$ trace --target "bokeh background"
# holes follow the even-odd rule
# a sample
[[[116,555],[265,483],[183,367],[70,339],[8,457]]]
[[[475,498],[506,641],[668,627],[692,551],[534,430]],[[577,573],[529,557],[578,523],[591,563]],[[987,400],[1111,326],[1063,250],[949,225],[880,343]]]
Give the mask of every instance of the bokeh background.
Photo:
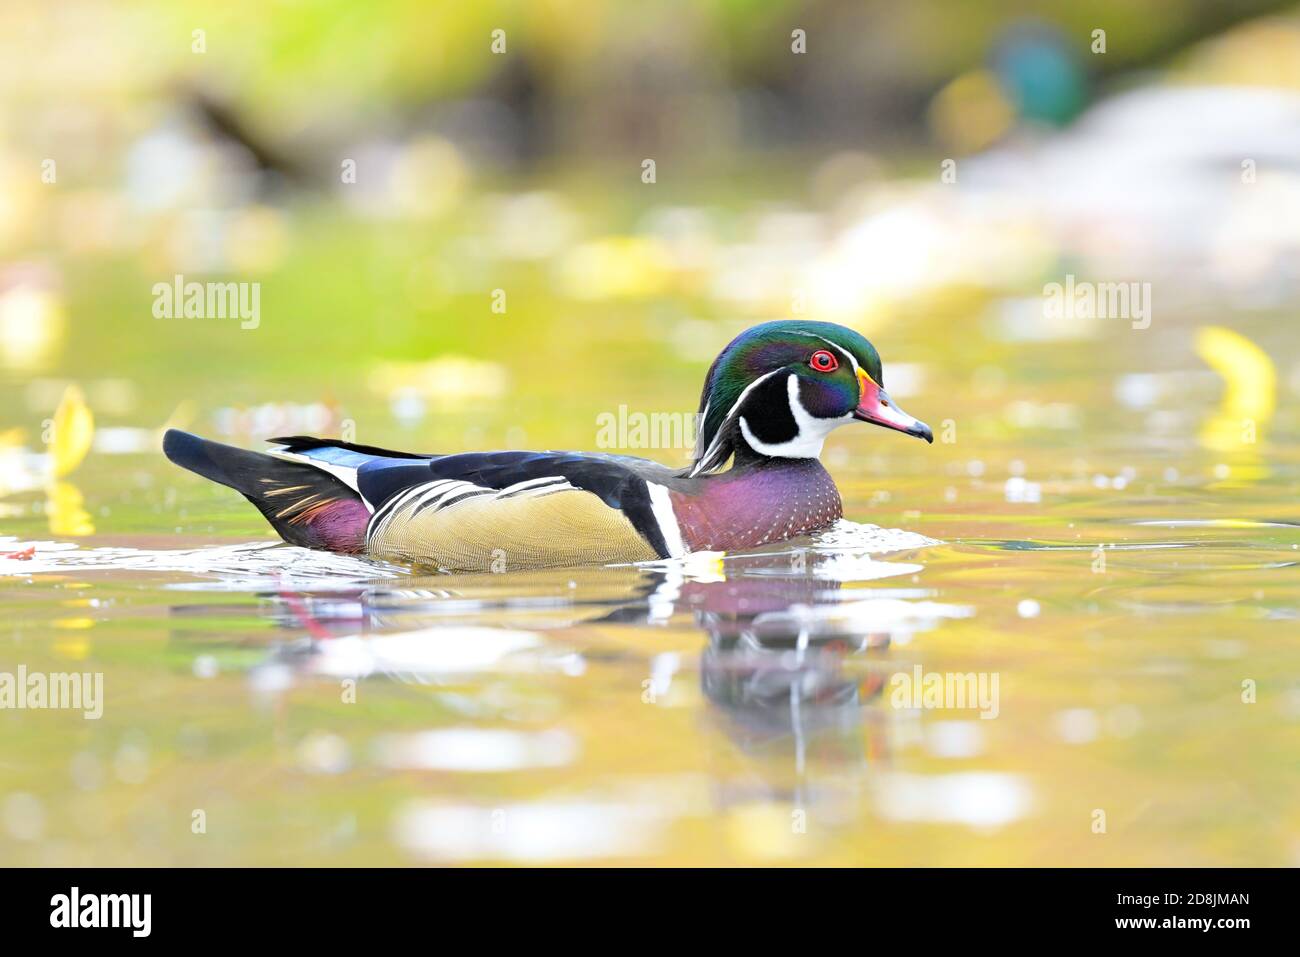
[[[1293,656],[1296,495],[1300,478],[1300,8],[1281,2],[901,3],[798,0],[683,2],[47,2],[0,8],[0,546],[9,619],[0,663],[104,669],[116,703],[93,728],[78,715],[6,714],[0,780],[3,859],[39,863],[238,863],[633,860],[678,863],[1296,863],[1300,850],[1293,786],[1300,685]],[[636,608],[656,582],[633,576],[420,584],[461,604],[373,613],[365,589],[329,600],[324,563],[316,586],[267,587],[265,559],[226,556],[219,589],[200,559],[161,552],[269,540],[269,529],[239,497],[170,468],[157,452],[165,424],[254,448],[266,436],[312,432],[412,450],[596,447],[602,414],[694,412],[707,362],[748,324],[792,315],[847,323],[878,344],[889,391],[942,438],[931,448],[866,428],[837,434],[825,453],[853,521],[912,529],[949,544],[911,554],[893,591],[862,586],[890,569],[837,565],[821,577],[862,600],[941,602],[933,607],[863,606],[818,617],[832,649],[816,660],[728,658],[738,632],[755,641],[744,603],[715,569],[623,628],[530,618],[528,600]],[[505,639],[445,629],[477,601],[456,628],[537,628],[544,666],[471,669],[404,657],[363,716],[338,704],[335,685],[277,657],[296,640],[419,624],[462,646]],[[1004,674],[1001,720],[899,716],[878,706],[882,676],[913,663]],[[260,283],[260,322],[155,317],[153,287],[174,278]],[[1151,321],[1045,314],[1044,286],[1066,280],[1150,283]],[[752,600],[785,616],[767,635],[799,635],[822,596],[765,584]],[[189,814],[200,805],[224,822],[223,839],[194,843]],[[90,548],[120,549],[83,572],[45,556]],[[1113,841],[1089,831],[1095,807],[1111,808]],[[501,806],[524,822],[519,841],[495,829]],[[790,809],[812,808],[812,827],[791,838]],[[684,464],[687,448],[624,450]],[[657,709],[641,700],[647,674],[661,691]],[[1268,692],[1245,706],[1243,679]],[[771,584],[773,570],[729,576]]]
[[[589,444],[592,415],[644,386],[658,408],[692,408],[702,363],[739,327],[792,313],[850,323],[881,338],[887,359],[915,360],[914,333],[932,353],[963,337],[960,363],[985,365],[1002,341],[1055,337],[1019,298],[1072,271],[1084,279],[1152,282],[1164,312],[1217,299],[1266,310],[1295,293],[1297,21],[1281,3],[1023,4],[728,3],[346,4],[15,4],[4,15],[0,329],[8,426],[33,426],[73,378],[96,393],[92,406],[103,424],[157,425],[188,398],[182,417],[222,413],[218,428],[236,435],[323,428],[351,415],[368,441],[406,425],[447,446],[522,440],[544,428],[546,443]],[[237,333],[230,322],[154,320],[152,286],[174,277],[260,282],[262,325]],[[1242,161],[1258,164],[1251,188],[1242,186]],[[642,182],[643,160],[655,160],[655,183]],[[956,183],[943,182],[943,160],[953,159]],[[506,313],[493,312],[493,291],[504,290]]]

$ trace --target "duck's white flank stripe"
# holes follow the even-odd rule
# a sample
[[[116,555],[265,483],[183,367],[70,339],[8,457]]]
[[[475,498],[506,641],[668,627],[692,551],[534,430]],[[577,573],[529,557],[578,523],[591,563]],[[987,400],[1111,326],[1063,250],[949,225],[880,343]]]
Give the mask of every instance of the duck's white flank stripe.
[[[646,482],[650,499],[652,511],[661,531],[669,557],[678,558],[684,556],[687,552],[672,505],[669,490],[664,486],[651,482]]]

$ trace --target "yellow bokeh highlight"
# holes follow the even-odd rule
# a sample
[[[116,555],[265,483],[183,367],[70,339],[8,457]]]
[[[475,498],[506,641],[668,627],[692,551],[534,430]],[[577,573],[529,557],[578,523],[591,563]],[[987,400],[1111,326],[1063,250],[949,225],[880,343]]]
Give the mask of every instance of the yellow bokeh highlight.
[[[66,659],[80,661],[88,658],[91,650],[91,642],[85,637],[81,635],[71,635],[58,638],[53,642],[52,649],[57,656]],[[94,622],[79,627],[89,628]]]
[[[811,853],[816,847],[798,818],[805,812],[795,808],[756,803],[734,808],[726,816],[725,827],[730,845],[744,857],[761,860],[785,860]]]
[[[936,94],[929,111],[929,121],[935,136],[944,144],[966,153],[979,151],[993,144],[1009,130],[1014,120],[1014,109],[1003,92],[995,76],[987,70],[976,70],[959,75]]]
[[[39,369],[49,364],[61,348],[66,331],[67,317],[61,298],[53,291],[28,285],[19,285],[0,294],[0,364],[23,371]]]

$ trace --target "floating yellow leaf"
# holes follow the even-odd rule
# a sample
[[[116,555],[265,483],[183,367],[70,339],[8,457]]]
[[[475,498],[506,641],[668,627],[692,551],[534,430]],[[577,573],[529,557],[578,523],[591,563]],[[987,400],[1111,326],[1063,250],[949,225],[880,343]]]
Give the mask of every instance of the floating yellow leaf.
[[[1219,407],[1201,429],[1200,441],[1203,446],[1214,451],[1239,451],[1256,443],[1275,410],[1276,370],[1272,360],[1264,350],[1243,335],[1227,328],[1211,326],[1199,329],[1196,334],[1195,346],[1198,356],[1225,380],[1225,389]]]
[[[702,551],[689,554],[684,561],[682,570],[685,577],[690,581],[705,582],[723,582],[727,581],[726,568],[724,561],[726,553],[721,551]]]
[[[91,446],[94,432],[94,419],[81,391],[76,385],[69,385],[65,391],[53,418],[53,429],[50,438],[50,451],[53,477],[60,478],[69,474],[83,461]]]

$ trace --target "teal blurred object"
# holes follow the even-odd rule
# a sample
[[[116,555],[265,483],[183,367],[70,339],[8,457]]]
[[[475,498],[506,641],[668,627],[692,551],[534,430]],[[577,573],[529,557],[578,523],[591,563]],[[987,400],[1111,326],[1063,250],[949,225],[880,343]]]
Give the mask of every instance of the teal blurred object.
[[[1043,24],[1021,22],[1008,30],[999,43],[994,56],[994,70],[1003,88],[1023,119],[1061,126],[1069,122],[1081,111],[1087,100],[1086,78],[1080,65],[1064,38],[1055,29]]]

